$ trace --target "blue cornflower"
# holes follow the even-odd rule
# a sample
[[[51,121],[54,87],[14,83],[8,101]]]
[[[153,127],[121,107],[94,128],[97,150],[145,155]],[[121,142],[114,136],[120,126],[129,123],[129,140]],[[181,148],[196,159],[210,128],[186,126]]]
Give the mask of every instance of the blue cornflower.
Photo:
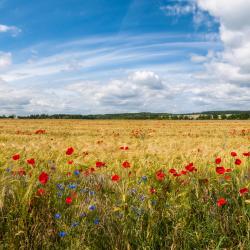
[[[97,225],[101,222],[100,221],[97,217],[95,220],[94,218],[94,224]]]
[[[11,168],[6,168],[7,173],[8,172],[11,172]]]
[[[79,224],[79,222],[73,222],[71,225],[71,227],[77,227]]]
[[[59,234],[60,237],[65,237],[66,236],[66,232],[62,231],[60,231]]]
[[[89,208],[89,210],[94,211],[96,208],[96,206],[94,205],[90,205]]]
[[[80,214],[81,219],[82,217],[86,217],[88,215],[84,212]]]
[[[57,188],[60,190],[64,190],[64,188],[63,184],[57,184]]]
[[[146,197],[145,195],[141,195],[140,198],[141,201],[144,201]]]
[[[63,196],[62,192],[59,192],[57,193],[58,197],[62,197]]]
[[[61,214],[57,213],[56,212],[55,217],[56,219],[60,219],[61,218]]]
[[[95,195],[95,191],[90,190],[89,193],[89,195]]]
[[[75,184],[70,184],[67,186],[71,189],[74,189],[78,186]]]
[[[131,194],[136,194],[137,192],[138,191],[134,188],[133,188],[130,190]]]
[[[80,173],[80,171],[79,170],[75,170],[74,173],[77,177]]]
[[[147,176],[143,176],[141,177],[142,181],[146,182],[147,180]]]

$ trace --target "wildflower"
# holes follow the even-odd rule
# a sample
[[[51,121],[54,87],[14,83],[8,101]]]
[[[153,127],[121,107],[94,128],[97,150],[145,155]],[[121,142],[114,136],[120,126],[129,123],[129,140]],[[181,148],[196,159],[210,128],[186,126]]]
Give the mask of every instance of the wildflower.
[[[224,198],[219,198],[217,202],[217,205],[220,207],[226,204],[227,204],[227,200]]]
[[[80,171],[79,170],[75,170],[74,173],[74,175],[78,176],[80,173]]]
[[[64,190],[64,188],[63,184],[57,184],[57,188],[60,190]]]
[[[54,217],[56,218],[54,219],[60,219],[61,218],[61,214],[60,213],[56,213]]]
[[[186,170],[190,172],[196,171],[198,170],[194,167],[193,163],[189,163],[185,168]]]
[[[79,222],[73,222],[71,225],[71,227],[77,227],[79,224]]]
[[[234,157],[238,156],[237,155],[237,153],[235,152],[231,152],[231,156]]]
[[[216,158],[215,161],[216,164],[220,164],[222,160],[220,159],[222,158]]]
[[[71,204],[73,200],[72,197],[68,196],[69,197],[66,197],[65,201],[67,204]]]
[[[125,168],[130,168],[131,166],[129,162],[128,161],[124,161],[122,164],[122,167]]]
[[[12,159],[15,160],[15,161],[20,159],[20,155],[18,154],[16,154],[12,156]]]
[[[216,167],[216,172],[219,174],[224,174],[226,171],[224,167]]]
[[[169,170],[169,173],[174,174],[176,173],[176,170],[172,168]]]
[[[250,151],[249,152],[245,152],[244,151],[243,156],[250,157]]]
[[[123,150],[128,150],[130,148],[127,146],[121,146],[120,149]]]
[[[249,192],[249,189],[245,187],[246,188],[241,188],[239,191],[241,195],[243,195]]]
[[[116,174],[114,174],[111,178],[112,181],[117,182],[120,180],[120,176]]]
[[[73,147],[69,147],[66,151],[66,155],[72,155],[74,151]]]
[[[94,218],[94,224],[97,225],[101,222],[100,221],[97,217],[95,220]]]
[[[179,173],[182,175],[186,175],[187,173],[187,171],[185,170],[183,170]]]
[[[18,172],[19,176],[23,176],[26,175],[26,171],[22,168],[19,168]]]
[[[41,184],[45,185],[47,182],[49,177],[47,173],[46,172],[42,172],[39,176],[39,180]]]
[[[163,181],[164,180],[166,175],[162,170],[158,170],[156,173],[156,179],[159,181]]]
[[[32,157],[31,159],[29,159],[28,158],[27,163],[33,166],[35,165],[35,161]]]
[[[146,182],[147,180],[147,176],[143,176],[141,177],[142,181]]]
[[[150,191],[151,195],[152,194],[156,193],[156,189],[152,187],[151,187],[149,191]]]
[[[70,184],[67,186],[71,189],[74,189],[78,186],[75,184]]]
[[[73,160],[69,160],[67,163],[70,165],[74,164],[73,163]]]
[[[66,232],[62,231],[60,233],[59,231],[59,236],[63,238],[64,237],[66,236]]]
[[[90,205],[89,208],[89,210],[94,211],[96,208],[96,206],[94,205]]]
[[[45,194],[45,190],[41,188],[40,187],[37,191],[37,195],[40,196],[44,195]]]
[[[96,163],[96,167],[99,168],[106,166],[106,163],[105,162],[97,161]]]
[[[241,160],[240,159],[236,159],[235,161],[235,165],[240,165],[241,164]]]

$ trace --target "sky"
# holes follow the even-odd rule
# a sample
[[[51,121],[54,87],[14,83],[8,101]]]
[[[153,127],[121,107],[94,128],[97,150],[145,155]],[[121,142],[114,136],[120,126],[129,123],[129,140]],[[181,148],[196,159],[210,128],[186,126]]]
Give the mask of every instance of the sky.
[[[0,0],[0,115],[17,115],[66,113],[71,114],[93,114],[135,112],[159,112],[184,113],[214,110],[250,110],[250,0],[244,0],[96,0],[47,0],[39,1],[17,0]]]

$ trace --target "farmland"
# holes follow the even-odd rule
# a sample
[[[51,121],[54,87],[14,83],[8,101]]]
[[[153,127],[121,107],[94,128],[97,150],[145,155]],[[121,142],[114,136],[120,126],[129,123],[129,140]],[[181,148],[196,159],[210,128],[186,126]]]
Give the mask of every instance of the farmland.
[[[0,123],[0,249],[175,249],[250,249],[250,243],[250,158],[250,121],[130,121],[97,120],[93,121],[79,120],[8,120],[2,119]]]

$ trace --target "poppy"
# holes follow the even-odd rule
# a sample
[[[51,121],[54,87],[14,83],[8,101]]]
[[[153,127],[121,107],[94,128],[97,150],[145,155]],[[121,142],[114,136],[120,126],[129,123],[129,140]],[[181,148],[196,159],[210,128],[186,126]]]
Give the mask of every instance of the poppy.
[[[220,164],[222,160],[220,159],[222,158],[216,158],[215,161],[216,164]]]
[[[122,164],[122,167],[125,168],[130,168],[131,166],[129,162],[128,161],[124,161]]]
[[[223,167],[216,167],[216,172],[219,174],[224,174],[226,171],[227,170]]]
[[[44,195],[45,194],[45,190],[41,188],[40,187],[37,191],[37,195],[40,196]]]
[[[120,176],[116,174],[112,176],[111,179],[112,181],[117,182],[120,180]]]
[[[231,156],[234,157],[238,156],[237,155],[237,153],[235,152],[231,152]]]
[[[32,158],[30,159],[28,159],[27,162],[29,164],[33,166],[34,166],[35,162],[36,161]]]
[[[176,170],[172,168],[170,170],[169,168],[169,173],[174,174],[176,173]]]
[[[46,172],[42,172],[39,176],[39,180],[41,184],[45,185],[47,182],[49,177],[47,173]]]
[[[26,175],[26,171],[22,168],[21,167],[18,171],[19,176],[23,176]]]
[[[73,147],[69,147],[66,151],[66,155],[72,155],[74,151]]]
[[[196,171],[198,170],[194,167],[193,163],[189,163],[185,168],[186,170],[190,172]]]
[[[224,198],[220,198],[219,200],[218,198],[217,205],[220,207],[224,205],[227,204],[227,200]]]
[[[96,163],[96,167],[99,168],[106,166],[106,163],[105,162],[97,161]]]
[[[249,189],[245,187],[246,188],[241,188],[239,191],[241,195],[243,195],[249,192]]]
[[[18,154],[16,154],[12,156],[12,159],[15,160],[15,161],[20,159],[20,155]]]
[[[73,160],[69,160],[67,163],[70,165],[74,164],[73,163]]]
[[[164,180],[166,175],[162,170],[158,170],[156,173],[156,179],[159,181],[163,181]]]
[[[187,174],[187,171],[186,170],[182,170],[180,173],[180,174],[185,175]]]
[[[240,159],[236,159],[235,161],[235,165],[240,165],[241,164],[241,160]]]
[[[244,151],[243,156],[250,157],[250,151],[249,152],[245,152]]]
[[[149,191],[150,191],[151,195],[152,194],[156,193],[156,189],[152,187],[151,187]]]
[[[123,150],[128,150],[130,148],[127,146],[121,146],[120,149]]]
[[[68,196],[68,198],[67,196],[65,200],[66,204],[71,204],[73,200],[72,197]]]

